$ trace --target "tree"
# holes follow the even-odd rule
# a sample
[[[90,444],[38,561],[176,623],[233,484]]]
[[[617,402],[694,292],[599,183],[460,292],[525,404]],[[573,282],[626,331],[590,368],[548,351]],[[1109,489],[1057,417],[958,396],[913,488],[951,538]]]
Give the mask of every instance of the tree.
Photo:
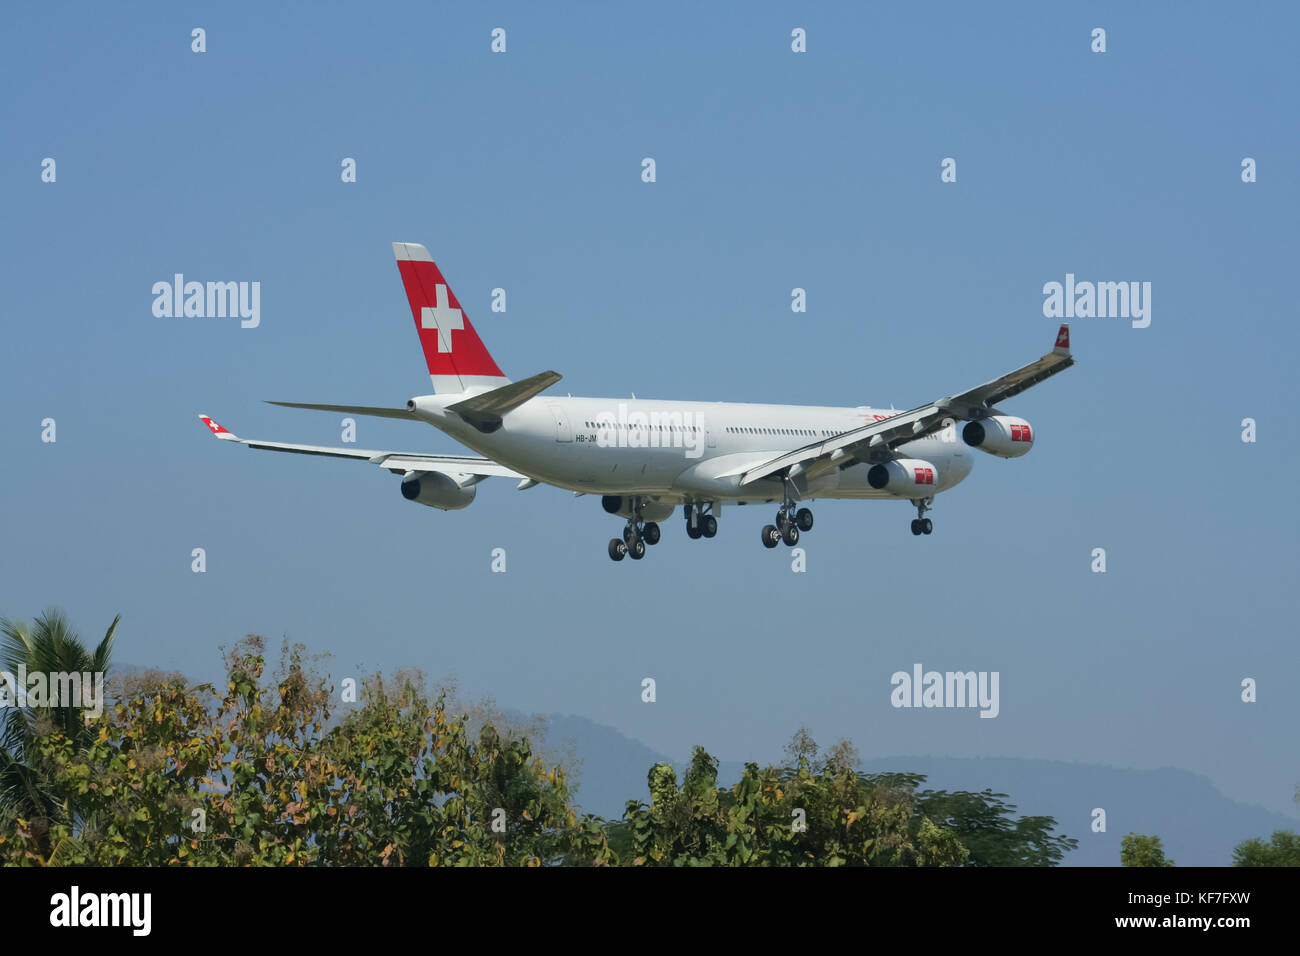
[[[1257,838],[1247,840],[1238,845],[1233,852],[1233,866],[1243,867],[1256,866],[1300,866],[1300,835],[1289,831],[1278,830],[1274,832],[1269,843]]]
[[[51,768],[41,760],[35,742],[52,731],[62,734],[73,749],[81,750],[89,746],[95,736],[84,717],[91,701],[81,700],[85,706],[74,706],[61,699],[57,704],[48,699],[34,699],[27,694],[36,684],[19,687],[24,675],[42,675],[47,691],[55,675],[99,675],[102,683],[109,671],[114,634],[121,617],[116,615],[99,644],[89,651],[61,611],[50,609],[36,618],[32,625],[0,618],[0,663],[7,675],[0,689],[5,704],[0,722],[0,819],[24,818],[42,840],[53,820],[69,821],[79,813],[76,800],[60,800],[51,778]]]
[[[364,681],[360,705],[332,721],[333,687],[298,645],[282,649],[279,673],[267,682],[261,638],[248,637],[228,653],[225,693],[172,680],[138,688],[97,722],[94,740],[84,749],[58,727],[32,740],[33,749],[51,770],[51,785],[57,800],[76,799],[85,811],[79,819],[57,819],[44,840],[25,818],[0,835],[0,862],[35,864],[150,865],[539,865],[564,861],[602,863],[613,859],[603,834],[590,818],[579,819],[570,804],[563,768],[546,766],[532,754],[528,739],[504,740],[488,721],[472,737],[463,717],[448,713],[442,697],[430,704],[416,682],[387,683],[377,676]]]
[[[827,773],[834,774],[855,768],[862,762],[857,750],[848,739],[841,739],[829,751],[822,755],[822,764]]]
[[[811,769],[817,763],[819,748],[807,727],[801,726],[795,733],[785,747],[784,752],[789,765],[797,768],[805,766]]]
[[[1055,821],[1039,816],[1017,820],[1001,794],[925,791],[923,774],[859,774],[853,745],[844,740],[821,756],[806,732],[796,736],[795,767],[747,766],[733,787],[718,786],[718,761],[699,746],[681,773],[665,762],[649,768],[650,805],[632,801],[618,823],[577,815],[564,765],[539,757],[529,733],[494,722],[495,706],[477,707],[473,716],[448,705],[445,691],[430,696],[418,671],[363,678],[357,703],[342,703],[322,665],[300,645],[283,644],[276,669],[269,674],[262,639],[250,635],[225,653],[225,687],[191,686],[182,675],[148,672],[123,679],[103,715],[93,720],[35,720],[20,741],[23,765],[39,770],[42,817],[15,810],[0,821],[0,865],[387,865],[530,866],[548,865],[929,866],[1041,864],[1055,862],[1070,840],[1051,834]]]
[[[939,866],[965,863],[968,853],[954,833],[916,812],[914,787],[910,781],[892,778],[881,782],[860,775],[842,762],[825,761],[814,773],[807,745],[786,749],[800,763],[797,768],[760,767],[748,763],[740,781],[730,789],[716,787],[717,760],[697,746],[679,788],[672,765],[656,764],[649,773],[652,804],[628,803],[624,824],[611,826],[610,844],[624,861],[636,865],[796,865],[805,866],[874,865]]]
[[[1166,859],[1161,839],[1157,836],[1147,836],[1131,833],[1123,837],[1121,848],[1121,864],[1126,867],[1171,867],[1175,865],[1173,861]]]
[[[1065,853],[1078,847],[1077,839],[1051,833],[1057,823],[1051,816],[1027,816],[1014,819],[1015,805],[1006,802],[1007,795],[986,790],[978,793],[961,791],[925,790],[919,793],[917,802],[918,810],[940,825],[952,831],[970,851],[967,866],[1053,866],[1058,864]]]

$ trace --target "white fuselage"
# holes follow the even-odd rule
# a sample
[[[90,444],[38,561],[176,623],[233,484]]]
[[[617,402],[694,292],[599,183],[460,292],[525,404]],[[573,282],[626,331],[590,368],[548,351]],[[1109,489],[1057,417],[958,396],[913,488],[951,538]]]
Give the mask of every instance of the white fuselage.
[[[425,395],[412,400],[414,413],[473,450],[535,480],[585,494],[651,496],[665,503],[781,501],[784,493],[780,479],[769,478],[740,487],[742,473],[780,455],[891,416],[895,411],[882,409],[538,396],[505,414],[500,429],[484,434],[445,408],[465,396],[461,395]],[[970,474],[974,453],[950,427],[936,435],[905,444],[896,450],[900,455],[933,463],[936,474],[930,495],[952,488]],[[809,481],[800,498],[888,499],[901,497],[872,487],[867,480],[868,464],[851,462]]]

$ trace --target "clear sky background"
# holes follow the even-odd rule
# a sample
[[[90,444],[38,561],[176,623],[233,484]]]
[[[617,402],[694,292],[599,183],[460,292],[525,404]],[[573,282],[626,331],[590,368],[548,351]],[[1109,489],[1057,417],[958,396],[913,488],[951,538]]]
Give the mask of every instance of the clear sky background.
[[[922,4],[380,5],[15,6],[0,37],[3,329],[0,614],[21,619],[60,605],[92,639],[121,611],[117,660],[216,676],[219,647],[251,631],[333,652],[336,675],[414,665],[520,710],[582,714],[672,754],[700,743],[724,758],[771,760],[801,723],[825,744],[849,736],[863,753],[1022,756],[1201,771],[1227,794],[1287,812],[1299,777],[1295,576],[1297,162],[1297,8],[1286,4]],[[561,371],[560,394],[909,407],[982,382],[1047,352],[1058,324],[1042,314],[1046,281],[1151,281],[1151,327],[1100,317],[1073,321],[1076,367],[1005,405],[1037,426],[1034,452],[1014,462],[979,456],[971,478],[936,503],[933,536],[913,538],[906,503],[820,502],[803,575],[758,540],[772,508],[724,509],[718,538],[689,542],[677,516],[643,562],[612,564],[604,548],[621,526],[590,497],[490,480],[467,511],[443,513],[402,500],[396,477],[366,464],[256,452],[217,443],[194,416],[205,411],[242,436],[338,445],[339,416],[265,406],[264,399],[399,406],[429,384],[389,243],[424,242],[507,375]],[[889,675],[919,662],[930,669],[1000,671],[1001,714],[891,708]],[[262,322],[153,317],[151,286],[179,272],[196,281],[260,281]],[[359,447],[451,453],[459,446],[427,426],[359,419]],[[792,288],[807,289],[807,314],[790,312]],[[490,53],[492,28],[507,29],[507,53]],[[191,53],[191,28],[207,29],[207,53]],[[956,158],[958,182],[940,183],[942,158]],[[507,289],[508,312],[489,311],[492,288]],[[507,549],[507,574],[490,573],[494,547]],[[1107,53],[1090,52],[1092,28],[1107,29]],[[358,182],[340,182],[342,158],[356,158]],[[1241,182],[1242,157],[1257,160],[1258,183]],[[790,52],[793,28],[806,28],[808,53]],[[207,549],[207,573],[191,573],[192,548]],[[40,182],[42,158],[57,160],[57,183]],[[1245,677],[1258,680],[1258,703],[1240,701]],[[1242,443],[1244,417],[1257,419],[1258,442]],[[40,442],[45,417],[57,420],[57,443]],[[1090,571],[1095,547],[1107,549],[1107,573]],[[657,680],[657,702],[641,702],[644,676]],[[657,160],[657,183],[640,180],[645,156]]]

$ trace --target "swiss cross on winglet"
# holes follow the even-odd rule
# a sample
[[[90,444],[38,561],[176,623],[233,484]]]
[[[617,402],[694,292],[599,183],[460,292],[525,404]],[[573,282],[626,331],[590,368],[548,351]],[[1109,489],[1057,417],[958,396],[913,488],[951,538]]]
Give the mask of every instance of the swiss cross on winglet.
[[[208,416],[204,415],[199,415],[200,420],[205,424],[216,437],[228,440],[238,440],[235,435]]]
[[[1069,328],[1068,322],[1061,325],[1058,334],[1053,352],[1062,355],[1069,354],[1070,349]]]

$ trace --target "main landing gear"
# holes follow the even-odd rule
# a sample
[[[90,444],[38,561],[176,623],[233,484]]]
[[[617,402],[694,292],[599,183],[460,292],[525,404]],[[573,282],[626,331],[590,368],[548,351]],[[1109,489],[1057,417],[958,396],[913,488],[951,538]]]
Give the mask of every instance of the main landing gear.
[[[776,524],[763,526],[761,538],[765,547],[774,548],[782,541],[788,546],[793,547],[798,543],[801,531],[806,532],[812,529],[814,522],[813,513],[806,507],[796,509],[796,501],[793,495],[792,483],[787,479],[785,483],[786,500],[776,514]]]
[[[684,505],[684,511],[688,537],[695,541],[701,537],[710,538],[716,536],[718,528],[717,518],[711,513],[711,505],[693,505],[688,503]]]
[[[918,511],[918,518],[911,521],[911,530],[913,535],[932,534],[933,527],[931,519],[922,517],[926,511],[932,509],[933,497],[912,500]]]
[[[626,556],[630,556],[633,560],[641,560],[645,555],[647,546],[652,546],[660,542],[661,532],[658,524],[652,521],[648,522],[641,517],[642,501],[638,496],[635,501],[632,517],[628,518],[622,537],[609,540],[608,551],[611,560],[620,561]]]

